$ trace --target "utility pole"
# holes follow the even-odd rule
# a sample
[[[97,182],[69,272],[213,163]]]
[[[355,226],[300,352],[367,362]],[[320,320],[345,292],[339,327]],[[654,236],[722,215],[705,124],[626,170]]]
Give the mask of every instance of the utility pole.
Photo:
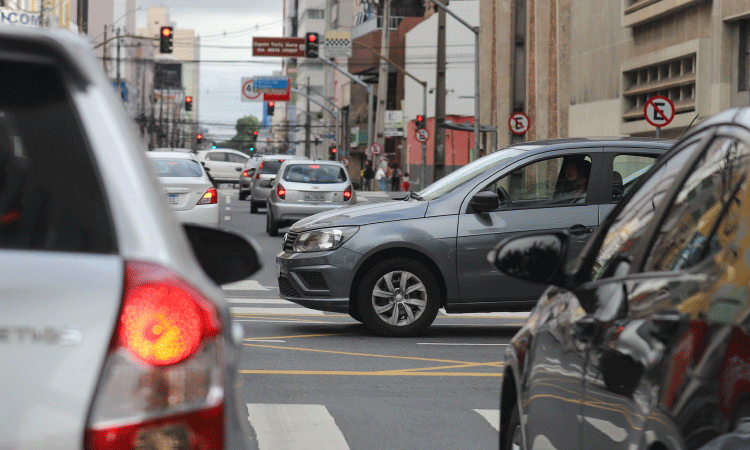
[[[445,107],[446,85],[446,13],[444,8],[439,8],[438,15],[437,54],[436,86],[435,105],[434,147],[433,170],[433,177],[432,181],[439,179],[444,175],[445,154]]]
[[[81,34],[88,34],[88,0],[77,0],[77,20],[79,32]]]
[[[120,93],[122,92],[121,85],[121,47],[120,30],[120,26],[117,29],[117,55],[116,62],[117,60],[116,75],[116,88]]]
[[[377,102],[376,123],[376,141],[381,147],[385,153],[384,122],[387,106],[388,82],[388,72],[389,66],[386,61],[381,60],[379,69]],[[381,54],[387,59],[389,55],[389,40],[390,0],[384,0],[383,22],[382,26],[381,43]],[[373,155],[373,170],[375,167],[375,159]]]
[[[108,46],[104,44],[103,50],[102,48],[103,54],[103,69],[106,75],[107,71],[107,63],[108,51],[107,53]],[[108,42],[107,33],[107,25],[104,25],[104,43]]]
[[[310,156],[310,129],[311,125],[310,120],[310,100],[308,95],[306,105],[306,109],[307,115],[306,113],[305,136],[305,156],[309,158]],[[310,79],[308,75],[307,82],[307,92],[310,93]]]
[[[45,13],[45,0],[40,0],[40,13],[39,22],[41,27],[45,27],[45,18],[46,20]]]

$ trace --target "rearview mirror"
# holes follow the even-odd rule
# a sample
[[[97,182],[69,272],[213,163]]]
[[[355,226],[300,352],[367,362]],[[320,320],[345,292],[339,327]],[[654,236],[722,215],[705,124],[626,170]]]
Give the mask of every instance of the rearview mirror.
[[[479,213],[487,212],[496,210],[499,205],[499,198],[497,194],[493,192],[489,191],[482,191],[475,194],[470,201],[470,205],[473,209],[475,211]]]
[[[560,285],[563,280],[563,267],[566,261],[567,247],[567,235],[563,233],[527,235],[510,238],[501,242],[488,255],[488,259],[501,273],[523,280],[541,284],[551,284]]]
[[[260,186],[263,187],[269,188],[272,187],[273,183],[274,180],[262,180]]]
[[[191,224],[184,224],[184,228],[191,243],[195,255],[202,268],[211,279],[219,285],[246,279],[258,271],[261,267],[258,250],[253,242],[238,234],[214,228]]]

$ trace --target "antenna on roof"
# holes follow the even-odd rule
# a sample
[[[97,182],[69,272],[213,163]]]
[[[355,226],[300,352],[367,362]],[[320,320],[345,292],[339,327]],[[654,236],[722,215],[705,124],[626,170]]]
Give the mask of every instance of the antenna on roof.
[[[699,116],[699,114],[696,114],[695,118],[692,120],[684,132],[680,135],[678,139],[682,138],[687,132],[691,127],[695,121]]]

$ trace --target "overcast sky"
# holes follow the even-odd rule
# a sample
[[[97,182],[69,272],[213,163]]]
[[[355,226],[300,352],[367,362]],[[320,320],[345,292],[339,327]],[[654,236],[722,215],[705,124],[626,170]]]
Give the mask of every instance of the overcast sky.
[[[197,35],[201,37],[200,60],[205,61],[227,61],[223,62],[201,62],[200,74],[199,120],[206,125],[210,133],[217,134],[220,139],[234,136],[234,126],[237,119],[247,115],[253,115],[262,119],[262,102],[240,102],[241,82],[242,77],[270,76],[274,70],[281,70],[281,58],[252,58],[252,36],[265,37],[282,36],[283,0],[140,0],[137,5],[142,8],[137,17],[138,26],[145,26],[146,10],[149,6],[167,6],[170,18],[177,27],[195,30]]]

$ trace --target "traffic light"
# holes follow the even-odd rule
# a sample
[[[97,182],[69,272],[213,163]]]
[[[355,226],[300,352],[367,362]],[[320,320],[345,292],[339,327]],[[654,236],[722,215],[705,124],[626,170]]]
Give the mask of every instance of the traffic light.
[[[317,58],[319,55],[319,33],[310,32],[306,34],[305,47],[305,56],[309,58]]]
[[[415,122],[416,122],[416,128],[419,129],[425,129],[426,127],[426,123],[425,118],[424,116],[420,114],[421,115],[417,115]]]
[[[337,149],[335,146],[331,146],[329,149],[329,160],[336,161]]]
[[[199,134],[196,135],[196,141],[199,145],[200,144],[202,143],[203,135],[199,133]]]
[[[185,99],[185,111],[192,111],[193,107],[193,98],[190,96],[186,96]]]
[[[254,150],[255,150],[253,146],[252,145],[249,149],[250,152],[254,152]]]
[[[256,131],[255,129],[252,134],[253,134],[253,135],[257,140],[258,133],[257,129]]]
[[[268,116],[272,116],[274,113],[275,106],[274,101],[269,101],[267,104],[267,114]]]
[[[163,26],[165,27],[161,27],[160,38],[160,53],[172,53],[173,49],[173,27]]]

